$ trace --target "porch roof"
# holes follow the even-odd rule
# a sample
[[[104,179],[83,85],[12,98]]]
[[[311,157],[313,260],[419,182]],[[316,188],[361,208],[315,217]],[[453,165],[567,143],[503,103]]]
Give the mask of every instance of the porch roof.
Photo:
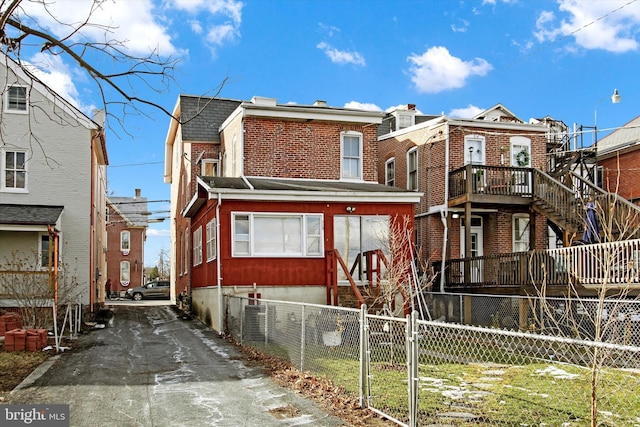
[[[14,230],[19,227],[32,226],[46,230],[46,226],[56,226],[65,206],[36,205],[8,204],[0,204],[0,229],[7,230]]]
[[[224,199],[247,200],[291,201],[304,203],[312,201],[331,202],[390,203],[419,203],[422,193],[389,186],[373,182],[363,182],[277,178],[259,177],[214,177],[198,176],[198,184],[202,191],[198,191],[184,211],[184,216],[191,216],[204,202],[206,197],[204,192],[208,193],[209,198],[220,197]]]

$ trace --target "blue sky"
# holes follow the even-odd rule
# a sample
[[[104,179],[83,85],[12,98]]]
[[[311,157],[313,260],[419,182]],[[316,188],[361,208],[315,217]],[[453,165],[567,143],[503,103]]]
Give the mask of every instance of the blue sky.
[[[130,52],[139,54],[154,48],[178,60],[173,84],[156,93],[141,85],[134,86],[137,95],[154,101],[171,111],[179,94],[212,95],[226,78],[220,97],[247,100],[254,96],[272,97],[283,103],[311,104],[316,100],[325,100],[330,106],[367,108],[382,111],[403,104],[414,103],[422,113],[469,117],[500,102],[523,120],[549,115],[570,125],[597,126],[605,133],[623,125],[640,114],[639,54],[640,50],[640,1],[636,0],[474,0],[470,1],[294,0],[248,1],[222,0],[118,0],[105,2],[93,15],[92,21],[112,25],[112,36],[125,41]],[[169,185],[163,182],[164,143],[170,119],[158,110],[143,109],[143,113],[124,117],[125,132],[117,126],[107,130],[109,193],[119,196],[133,196],[136,187],[151,201],[169,200]],[[86,112],[101,105],[97,90],[69,59],[35,53],[26,59],[41,69],[42,79]],[[169,221],[150,225],[144,265],[153,265],[162,249],[169,249]],[[51,10],[70,22],[86,18],[88,1],[57,1]],[[52,24],[30,4],[28,12],[42,25],[61,35],[65,30]],[[149,207],[159,218],[168,208],[167,202],[152,202]],[[97,28],[85,29],[83,37],[93,40],[102,35]],[[616,87],[623,100],[614,106],[609,99]]]

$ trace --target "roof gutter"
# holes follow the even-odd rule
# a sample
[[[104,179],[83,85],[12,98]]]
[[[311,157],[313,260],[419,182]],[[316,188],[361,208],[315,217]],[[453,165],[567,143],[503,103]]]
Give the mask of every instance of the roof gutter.
[[[445,132],[445,175],[444,198],[444,203],[443,208],[440,213],[444,228],[443,237],[442,258],[440,276],[440,292],[443,293],[445,286],[445,262],[447,255],[448,229],[448,199],[449,177],[448,173],[450,166],[449,152],[450,144],[449,122],[447,122]]]

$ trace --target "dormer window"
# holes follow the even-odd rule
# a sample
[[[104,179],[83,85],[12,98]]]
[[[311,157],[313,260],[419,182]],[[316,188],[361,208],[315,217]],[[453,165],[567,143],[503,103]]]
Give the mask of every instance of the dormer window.
[[[206,159],[201,161],[201,175],[205,176],[212,177],[218,176],[218,161],[216,160],[208,160]]]
[[[399,114],[398,117],[397,122],[398,130],[406,128],[412,126],[414,123],[414,116],[410,114]]]

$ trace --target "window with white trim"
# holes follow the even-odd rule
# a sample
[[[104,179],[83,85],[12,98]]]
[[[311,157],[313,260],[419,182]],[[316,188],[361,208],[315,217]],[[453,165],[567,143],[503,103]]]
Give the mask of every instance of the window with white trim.
[[[128,261],[121,261],[120,264],[120,282],[126,283],[130,283],[130,262]]]
[[[205,159],[206,160],[202,160],[201,167],[201,175],[211,177],[218,176],[218,162],[217,160]]]
[[[317,257],[323,255],[323,216],[319,214],[252,213],[235,213],[233,217],[233,256],[300,257]]]
[[[18,85],[12,85],[7,87],[5,91],[4,108],[4,112],[19,113],[27,113],[28,109],[27,96],[27,87]]]
[[[513,252],[523,252],[528,251],[530,246],[529,231],[529,215],[523,214],[514,214],[512,218],[513,242]]]
[[[341,153],[342,157],[341,166],[341,179],[358,180],[363,179],[362,164],[363,147],[362,146],[362,134],[358,132],[341,132]]]
[[[48,233],[40,233],[39,252],[38,256],[40,267],[47,268],[52,264],[52,258],[53,254],[52,249],[52,241]]]
[[[187,275],[188,271],[188,267],[189,263],[188,264],[189,256],[189,229],[188,226],[185,230],[184,237],[184,248],[183,269],[183,274]]]
[[[216,237],[216,217],[207,223],[206,228],[206,257],[207,261],[213,261],[216,257],[217,244]]]
[[[193,265],[196,266],[202,264],[202,228],[200,225],[193,233]]]
[[[395,186],[395,158],[392,157],[385,162],[385,184],[388,186]]]
[[[25,192],[27,189],[27,150],[1,150],[2,156],[0,160],[0,170],[2,173],[0,177],[0,190],[10,192]]]
[[[129,252],[130,250],[130,232],[125,230],[121,232],[120,237],[120,250],[123,252]]]
[[[418,191],[418,167],[417,146],[407,152],[407,189],[413,191]]]

